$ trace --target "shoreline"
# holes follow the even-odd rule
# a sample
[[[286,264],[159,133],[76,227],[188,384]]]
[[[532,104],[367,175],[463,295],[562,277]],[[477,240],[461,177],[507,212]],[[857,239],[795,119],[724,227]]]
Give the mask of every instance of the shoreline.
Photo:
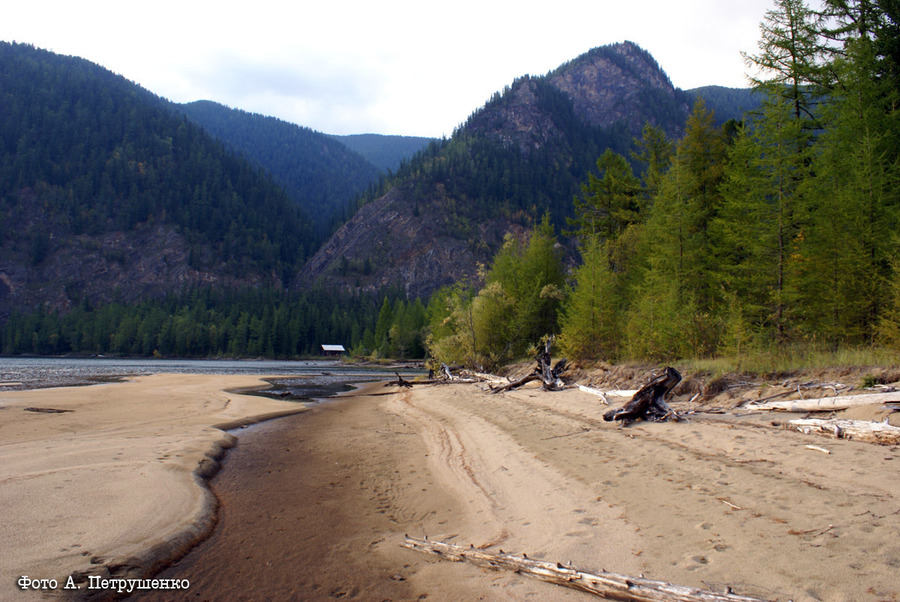
[[[626,428],[601,420],[606,408],[594,396],[575,389],[549,393],[530,386],[499,395],[488,395],[475,384],[401,389],[374,382],[336,396],[294,416],[264,422],[243,434],[217,433],[237,446],[221,448],[222,468],[207,482],[207,495],[219,499],[218,517],[206,538],[155,576],[190,581],[188,593],[144,592],[133,596],[141,602],[190,598],[227,599],[488,599],[588,600],[587,595],[508,573],[484,571],[469,565],[440,561],[400,546],[407,534],[496,552],[503,550],[535,559],[572,564],[581,569],[647,577],[681,585],[780,600],[876,600],[900,598],[900,592],[893,578],[900,566],[900,489],[894,464],[900,460],[900,448],[805,435],[774,426],[772,413],[695,415],[679,423],[638,423]],[[222,376],[201,384],[180,374],[168,385],[200,404],[239,402],[286,404],[221,391]],[[89,412],[89,403],[74,413],[28,416],[28,420],[55,420]],[[192,480],[211,475],[219,461],[209,460],[204,473],[196,462]],[[210,422],[207,406],[206,423],[228,426],[246,418],[235,414]],[[164,433],[155,433],[153,458],[140,467],[160,459]],[[847,414],[876,416],[879,409],[862,407]],[[42,390],[37,396],[57,406],[58,395]],[[132,470],[130,488],[148,492]],[[0,444],[4,445],[4,416],[10,409],[0,410]],[[690,403],[686,396],[671,403],[680,412]],[[148,520],[147,508],[134,508],[136,516]],[[69,515],[68,526],[79,526],[78,517]],[[118,416],[133,426],[134,415]]]
[[[156,374],[88,387],[62,387],[0,393],[0,448],[4,461],[0,470],[0,498],[6,519],[0,525],[2,588],[18,589],[14,585],[21,576],[57,582],[56,595],[85,596],[83,589],[62,591],[71,576],[82,588],[90,575],[106,578],[143,578],[154,574],[196,546],[215,526],[218,501],[209,489],[209,479],[219,471],[221,460],[237,439],[225,430],[306,411],[292,402],[276,401],[236,392],[268,385],[258,376],[178,375]],[[20,412],[36,405],[53,412]]]
[[[771,426],[772,414],[696,416],[679,423],[637,423],[627,428],[604,422],[597,398],[576,390],[547,393],[534,386],[499,395],[486,395],[476,384],[368,391],[380,394],[334,400],[303,415],[269,424],[231,451],[213,486],[226,507],[211,537],[159,576],[191,579],[193,595],[213,599],[385,599],[588,600],[594,597],[510,573],[487,571],[462,563],[444,562],[400,546],[406,535],[573,565],[582,569],[646,577],[685,586],[777,600],[879,600],[900,597],[893,575],[900,566],[900,489],[893,464],[900,459],[899,447],[813,437]],[[166,600],[160,593],[136,596],[140,602]],[[829,449],[829,456],[805,447],[810,444]],[[672,402],[683,412],[688,400]]]

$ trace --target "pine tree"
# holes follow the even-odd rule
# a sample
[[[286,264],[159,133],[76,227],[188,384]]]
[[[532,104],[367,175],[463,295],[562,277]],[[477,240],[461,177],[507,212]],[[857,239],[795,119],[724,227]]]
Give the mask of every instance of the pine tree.
[[[761,36],[758,45],[760,53],[751,55],[744,53],[746,63],[757,68],[760,74],[750,79],[756,88],[763,88],[770,94],[775,94],[790,102],[794,116],[797,120],[814,118],[813,99],[815,92],[814,83],[821,81],[820,59],[826,49],[821,38],[823,24],[822,17],[807,6],[805,0],[775,0],[775,8],[766,12],[764,21],[760,24]]]
[[[643,126],[642,138],[634,140],[635,150],[632,154],[632,159],[640,163],[644,166],[641,176],[642,195],[641,208],[641,213],[646,213],[652,200],[659,194],[662,178],[670,167],[674,150],[672,142],[667,138],[665,132],[660,128],[648,123]]]
[[[880,318],[890,300],[888,296],[891,266],[896,254],[892,238],[897,229],[900,206],[896,117],[896,107],[900,96],[889,80],[878,77],[878,60],[873,41],[865,37],[846,41],[845,57],[835,61],[832,67],[840,84],[830,95],[823,112],[826,129],[817,141],[813,167],[816,177],[809,182],[811,200],[809,222],[799,251],[804,260],[802,272],[802,301],[809,327],[824,336],[832,346],[845,342],[872,342]]]

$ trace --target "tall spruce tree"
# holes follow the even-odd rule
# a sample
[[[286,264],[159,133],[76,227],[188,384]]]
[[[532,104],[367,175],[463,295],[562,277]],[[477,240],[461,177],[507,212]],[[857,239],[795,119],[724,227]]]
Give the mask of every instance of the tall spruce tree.
[[[755,54],[744,53],[745,62],[759,71],[758,75],[751,77],[754,87],[763,88],[770,94],[775,94],[790,102],[795,119],[814,119],[813,100],[815,94],[814,83],[821,81],[821,58],[826,49],[821,36],[823,17],[811,9],[804,0],[775,0],[775,8],[766,12],[764,20],[760,25],[761,37],[758,44],[759,52]]]
[[[627,225],[638,221],[641,209],[640,184],[627,160],[622,155],[608,148],[597,161],[596,165],[599,176],[591,172],[588,176],[588,182],[582,185],[582,194],[575,197],[574,204],[576,217],[567,221],[574,227],[571,233],[582,240],[597,234],[605,240],[614,240]]]

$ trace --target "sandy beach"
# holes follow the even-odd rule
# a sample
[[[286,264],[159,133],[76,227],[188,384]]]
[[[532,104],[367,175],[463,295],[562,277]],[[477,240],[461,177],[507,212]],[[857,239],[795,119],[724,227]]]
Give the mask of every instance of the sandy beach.
[[[593,596],[508,572],[490,572],[467,564],[442,561],[400,546],[406,534],[572,565],[588,571],[604,570],[689,586],[778,600],[900,600],[900,448],[802,434],[782,428],[790,413],[696,413],[683,422],[638,423],[626,428],[601,420],[606,407],[593,395],[574,389],[546,393],[533,384],[501,395],[488,395],[478,383],[400,389],[373,386],[299,414],[262,423],[242,431],[210,486],[221,507],[209,537],[156,577],[190,582],[189,591],[140,593],[135,600],[420,600],[588,600]],[[185,529],[211,502],[192,474],[208,450],[229,437],[211,426],[283,409],[283,403],[241,395],[240,404],[221,390],[259,383],[247,378],[159,376],[129,383],[0,395],[2,474],[2,600],[23,598],[14,581],[21,575],[62,578],[68,571],[117,566],[113,558],[143,558],[141,550]],[[184,420],[170,421],[163,430],[146,426],[148,455],[114,459],[132,447],[127,430],[94,434],[98,457],[90,464],[58,452],[66,448],[71,426],[56,432],[38,429],[38,420],[64,419],[89,424],[88,408],[117,386],[122,388],[108,400],[191,386],[190,399],[232,399],[214,420],[198,411],[192,441],[165,433]],[[25,416],[24,405],[65,408],[69,395],[82,395],[86,407],[71,413]],[[111,494],[96,488],[92,474],[101,467],[116,467]],[[846,411],[855,416],[881,420],[888,411],[872,406]],[[115,531],[94,522],[119,524],[121,514],[133,520]],[[686,410],[687,398],[679,398],[672,407]],[[126,414],[117,429],[136,423]]]
[[[215,523],[215,498],[209,493],[205,478],[215,473],[220,457],[236,440],[222,429],[304,409],[296,404],[225,392],[268,386],[254,376],[151,375],[120,383],[0,393],[0,600],[69,593],[63,589],[70,575],[133,577],[144,576],[160,568],[204,538]],[[16,583],[22,576],[56,581],[58,589],[21,590]]]

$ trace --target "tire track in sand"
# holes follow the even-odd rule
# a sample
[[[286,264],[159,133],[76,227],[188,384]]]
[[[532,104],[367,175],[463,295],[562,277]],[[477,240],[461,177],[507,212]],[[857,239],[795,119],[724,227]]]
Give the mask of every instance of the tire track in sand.
[[[620,519],[622,511],[601,500],[591,488],[543,462],[503,430],[464,406],[450,404],[425,390],[404,391],[386,404],[385,409],[410,421],[421,435],[427,449],[431,471],[445,489],[458,498],[467,509],[465,525],[435,525],[436,531],[427,535],[440,538],[456,535],[459,543],[470,543],[480,548],[499,546],[508,551],[525,552],[531,557],[573,563],[585,568],[614,570],[632,574],[640,573],[640,563],[633,552],[637,543],[636,530]]]

